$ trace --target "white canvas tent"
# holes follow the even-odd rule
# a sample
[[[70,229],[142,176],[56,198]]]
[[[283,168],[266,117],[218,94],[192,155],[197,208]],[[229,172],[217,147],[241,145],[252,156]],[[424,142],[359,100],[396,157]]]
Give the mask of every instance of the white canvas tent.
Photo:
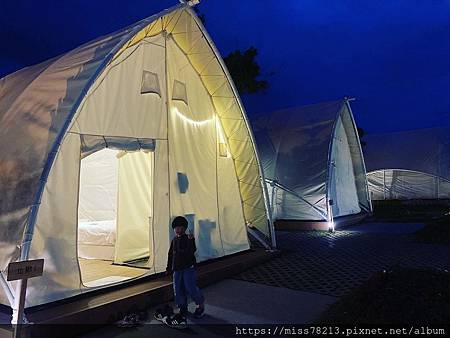
[[[268,114],[258,115],[253,124],[254,132],[269,191],[269,198],[272,209],[273,218],[279,220],[325,220],[332,223],[334,217],[369,212],[371,208],[367,187],[364,162],[354,120],[348,100],[328,102],[297,108],[285,109]]]
[[[428,128],[423,129],[377,134],[370,134],[365,136],[366,145],[364,151],[368,171],[367,175],[370,193],[373,200],[387,200],[398,199],[402,200],[415,199],[437,199],[450,198],[450,128]]]
[[[117,32],[100,38],[44,63],[21,70],[0,80],[0,303],[12,305],[18,292],[16,284],[5,281],[5,270],[11,261],[45,258],[44,276],[29,280],[26,307],[58,300],[93,290],[82,283],[78,256],[77,239],[80,218],[102,222],[116,215],[116,242],[114,261],[119,262],[148,255],[147,275],[164,271],[171,234],[170,221],[176,215],[186,215],[197,240],[199,262],[249,249],[247,228],[269,245],[274,240],[266,205],[265,188],[253,139],[240,99],[220,56],[201,23],[188,5],[182,3]]]

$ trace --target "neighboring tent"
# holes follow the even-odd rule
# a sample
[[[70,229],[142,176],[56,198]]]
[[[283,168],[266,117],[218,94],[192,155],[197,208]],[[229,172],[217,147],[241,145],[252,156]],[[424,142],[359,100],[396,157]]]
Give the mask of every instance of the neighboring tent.
[[[238,95],[221,58],[201,23],[187,4],[179,5],[143,20],[129,27],[86,44],[70,52],[38,65],[26,68],[0,80],[0,190],[2,195],[0,205],[0,302],[11,305],[15,292],[15,283],[6,282],[4,273],[8,263],[19,260],[45,258],[44,276],[29,280],[26,307],[33,306],[80,294],[97,288],[87,288],[82,284],[77,253],[78,211],[88,219],[100,219],[109,215],[108,204],[117,200],[79,197],[79,180],[83,159],[106,148],[117,153],[112,157],[105,153],[101,161],[119,161],[111,170],[118,170],[117,225],[116,263],[149,253],[148,274],[165,271],[169,243],[172,232],[170,221],[175,215],[187,215],[197,239],[199,261],[232,254],[250,248],[246,229],[269,243],[274,240],[267,211],[262,176],[251,132]],[[83,167],[90,173],[86,182],[99,177],[100,190],[91,185],[86,188],[116,194],[109,179],[101,173],[102,168],[92,169],[92,160]],[[136,242],[148,244],[147,252],[137,252],[134,246]],[[150,238],[142,238],[137,228],[149,233]]]
[[[358,135],[349,102],[344,100],[282,110],[257,116],[252,124],[268,187],[273,218],[279,220],[326,220],[330,222],[336,217],[369,212],[371,208],[367,187],[364,164]]]
[[[380,134],[369,134],[364,137],[366,144],[364,151],[368,173],[367,174],[370,193],[372,200],[410,199],[427,199],[450,198],[450,128],[430,128]]]

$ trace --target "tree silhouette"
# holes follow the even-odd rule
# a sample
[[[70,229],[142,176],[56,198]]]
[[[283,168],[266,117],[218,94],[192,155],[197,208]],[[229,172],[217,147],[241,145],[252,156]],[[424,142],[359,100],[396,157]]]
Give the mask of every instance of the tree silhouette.
[[[243,52],[236,50],[232,52],[223,59],[237,88],[239,94],[251,94],[263,91],[268,88],[268,82],[265,80],[259,80],[258,78],[261,74],[260,67],[256,60],[258,53],[257,49],[252,46]],[[200,11],[198,5],[192,8],[204,26],[206,22],[205,15]]]
[[[258,78],[261,74],[260,66],[255,59],[258,53],[255,47],[252,46],[243,52],[237,49],[224,58],[224,61],[236,86],[239,93],[242,94],[251,94],[263,91],[268,88],[268,82],[265,80],[259,80]]]

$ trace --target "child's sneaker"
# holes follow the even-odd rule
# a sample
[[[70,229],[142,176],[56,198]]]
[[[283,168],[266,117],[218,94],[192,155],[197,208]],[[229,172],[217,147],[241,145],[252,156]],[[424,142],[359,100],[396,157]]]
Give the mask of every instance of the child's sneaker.
[[[156,309],[154,316],[155,319],[159,321],[163,322],[165,318],[170,317],[173,315],[173,308],[168,305],[167,305],[162,308],[160,308]]]
[[[171,316],[164,318],[163,322],[167,325],[172,328],[179,329],[186,329],[187,327],[187,322],[186,317],[178,313],[173,316]]]
[[[194,313],[194,317],[197,318],[202,318],[205,314],[205,310],[204,306],[202,307],[197,307]]]

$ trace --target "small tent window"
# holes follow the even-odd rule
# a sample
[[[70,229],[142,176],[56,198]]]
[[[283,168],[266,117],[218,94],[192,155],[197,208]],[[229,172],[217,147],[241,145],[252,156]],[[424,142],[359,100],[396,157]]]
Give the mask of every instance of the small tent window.
[[[183,101],[187,106],[188,102],[187,93],[186,89],[186,85],[180,81],[174,80],[173,90],[172,95],[172,99],[174,100],[178,100]]]
[[[151,93],[158,94],[161,98],[161,93],[158,76],[157,74],[149,71],[143,71],[141,89],[141,94],[146,94]]]

